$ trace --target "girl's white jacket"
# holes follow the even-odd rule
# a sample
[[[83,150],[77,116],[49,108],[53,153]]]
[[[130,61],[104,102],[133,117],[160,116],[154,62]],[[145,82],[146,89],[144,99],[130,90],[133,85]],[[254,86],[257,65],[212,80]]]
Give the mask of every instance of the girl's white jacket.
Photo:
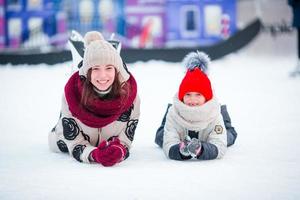
[[[198,132],[198,139],[205,143],[209,143],[217,147],[217,158],[223,157],[226,151],[227,147],[227,135],[222,116],[220,110],[220,105],[214,96],[211,100],[200,106],[194,107],[189,106],[185,104],[178,99],[178,94],[176,94],[173,99],[173,104],[170,108],[168,113],[166,117],[166,123],[164,128],[163,149],[167,157],[169,158],[170,148],[184,140],[186,134],[190,131]],[[208,154],[211,152],[203,152]]]

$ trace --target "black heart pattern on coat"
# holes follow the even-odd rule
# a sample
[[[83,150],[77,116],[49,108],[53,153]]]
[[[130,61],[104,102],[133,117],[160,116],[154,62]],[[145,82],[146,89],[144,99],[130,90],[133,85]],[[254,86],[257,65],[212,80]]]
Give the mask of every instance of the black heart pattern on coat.
[[[86,145],[83,145],[79,144],[81,145],[76,145],[73,150],[72,153],[73,156],[77,161],[82,162],[81,158],[80,160],[81,153],[82,155],[84,148],[85,150]]]
[[[60,151],[63,152],[68,152],[68,149],[66,144],[63,140],[59,140],[58,142],[57,140],[57,145]]]
[[[134,119],[136,120],[131,120],[127,122],[127,126],[125,132],[126,135],[130,141],[133,141],[134,136],[136,127],[137,127],[138,121],[138,119]]]
[[[80,131],[80,130],[76,122],[73,118],[64,118],[66,117],[62,118],[63,133],[64,137],[68,140],[74,140],[78,135]]]

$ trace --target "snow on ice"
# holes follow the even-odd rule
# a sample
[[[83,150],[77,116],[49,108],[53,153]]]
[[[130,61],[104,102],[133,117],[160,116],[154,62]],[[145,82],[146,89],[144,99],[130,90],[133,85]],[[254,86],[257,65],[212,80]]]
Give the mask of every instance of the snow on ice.
[[[276,40],[268,39],[263,34],[248,47],[239,52],[212,62],[210,69],[210,77],[220,102],[227,105],[234,126],[238,133],[236,144],[229,148],[224,158],[220,160],[179,162],[167,159],[160,148],[154,142],[154,135],[161,121],[167,105],[172,99],[184,74],[184,69],[180,63],[169,63],[161,61],[138,62],[128,65],[130,71],[136,76],[141,102],[141,115],[129,159],[113,167],[106,168],[96,164],[81,164],[66,154],[58,154],[48,151],[47,134],[58,120],[62,93],[65,82],[72,73],[71,62],[50,66],[43,65],[31,66],[14,66],[8,65],[0,67],[0,128],[0,199],[124,199],[133,200],[156,199],[283,199],[300,199],[300,122],[300,77],[291,79],[288,75],[296,63],[295,34],[277,38]]]

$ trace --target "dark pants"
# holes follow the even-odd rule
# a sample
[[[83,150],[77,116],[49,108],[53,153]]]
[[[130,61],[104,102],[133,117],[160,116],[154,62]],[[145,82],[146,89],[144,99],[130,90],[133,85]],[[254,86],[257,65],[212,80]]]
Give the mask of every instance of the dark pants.
[[[297,48],[298,52],[298,59],[300,59],[300,27],[297,27],[297,34],[298,38],[297,36],[298,42],[297,40],[298,43],[298,47],[297,45],[298,50]]]
[[[231,124],[231,120],[229,114],[228,114],[226,105],[222,105],[221,108],[221,114],[222,114],[226,130],[227,130],[227,146],[230,146],[234,144],[237,137],[237,133],[234,128]],[[161,147],[162,147],[163,143],[164,128],[166,120],[166,116],[170,107],[173,104],[168,104],[168,106],[165,114],[162,121],[161,125],[158,129],[156,133],[155,139],[155,143]]]

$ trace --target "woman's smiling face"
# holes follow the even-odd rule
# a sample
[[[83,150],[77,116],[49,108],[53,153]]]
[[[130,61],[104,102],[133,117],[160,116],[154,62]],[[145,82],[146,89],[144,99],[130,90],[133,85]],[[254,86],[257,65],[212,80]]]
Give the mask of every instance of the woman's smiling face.
[[[92,66],[91,78],[91,82],[98,90],[103,91],[107,90],[113,83],[115,78],[115,72],[116,74],[115,67],[112,65],[98,65],[93,67]]]

